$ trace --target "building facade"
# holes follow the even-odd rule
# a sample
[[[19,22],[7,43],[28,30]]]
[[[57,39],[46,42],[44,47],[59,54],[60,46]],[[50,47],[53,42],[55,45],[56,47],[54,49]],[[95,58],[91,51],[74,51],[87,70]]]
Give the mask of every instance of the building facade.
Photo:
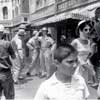
[[[0,24],[2,24],[6,27],[11,26],[12,14],[12,0],[0,0]]]
[[[56,39],[59,43],[61,35],[66,35],[67,38],[71,33],[71,36],[69,37],[75,37],[73,38],[77,37],[77,34],[75,32],[76,27],[79,21],[83,19],[90,19],[94,17],[94,12],[97,7],[100,6],[100,0],[29,0],[30,10],[30,14],[29,19],[30,23],[34,28],[34,26],[38,28],[40,28],[44,26],[46,26],[52,30],[54,30],[50,32],[53,33],[54,36],[56,33]]]
[[[23,23],[27,23],[28,22],[29,8],[29,1],[27,0],[12,0],[12,11],[13,19],[12,20],[13,26],[17,26]]]
[[[75,29],[77,25],[78,22],[83,19],[90,19],[94,17],[94,12],[97,7],[100,6],[100,0],[0,0],[0,13],[1,11],[0,18],[0,23],[4,23],[6,26],[10,26],[11,31],[14,32],[16,31],[20,24],[28,24],[32,26],[27,28],[40,28],[44,26],[47,26],[50,31],[53,35],[54,38],[59,41],[61,34],[65,34],[67,37],[66,33],[71,33],[73,37],[73,33],[75,36]]]

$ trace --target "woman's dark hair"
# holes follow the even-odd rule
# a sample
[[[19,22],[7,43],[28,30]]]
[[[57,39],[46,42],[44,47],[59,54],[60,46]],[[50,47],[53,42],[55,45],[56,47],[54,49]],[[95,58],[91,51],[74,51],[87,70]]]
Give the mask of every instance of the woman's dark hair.
[[[90,23],[88,22],[89,23],[84,23],[79,26],[79,29],[82,31],[86,25],[89,25],[91,27]]]
[[[64,44],[59,45],[56,49],[54,53],[54,59],[55,59],[60,62],[62,62],[63,59],[68,58],[71,54],[75,54],[76,53],[77,55],[77,51],[72,45],[65,43],[67,44],[62,45]]]

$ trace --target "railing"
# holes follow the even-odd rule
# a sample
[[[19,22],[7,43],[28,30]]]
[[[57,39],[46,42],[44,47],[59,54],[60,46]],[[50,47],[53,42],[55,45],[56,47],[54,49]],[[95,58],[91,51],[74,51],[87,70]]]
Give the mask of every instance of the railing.
[[[2,24],[6,27],[11,27],[12,25],[12,21],[10,20],[0,20],[0,24]]]
[[[44,7],[38,10],[35,11],[37,12],[30,14],[29,21],[31,21],[39,19],[50,16],[54,14],[55,14],[55,4],[52,4],[52,5]]]
[[[89,4],[90,3],[97,1],[100,1],[98,0],[64,0],[66,1],[58,2],[57,4],[57,8],[56,9],[57,13],[67,10],[65,11],[69,10],[68,11],[71,9],[77,8],[77,7]]]

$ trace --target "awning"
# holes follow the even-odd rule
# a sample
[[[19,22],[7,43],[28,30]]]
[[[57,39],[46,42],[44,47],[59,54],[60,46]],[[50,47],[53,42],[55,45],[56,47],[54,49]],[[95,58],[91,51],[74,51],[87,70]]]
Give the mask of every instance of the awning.
[[[44,20],[37,22],[34,23],[35,26],[41,26],[41,25],[53,23],[68,19],[70,18],[75,19],[80,19],[81,20],[86,19],[90,19],[94,17],[95,16],[95,12],[94,14],[96,8],[99,7],[100,7],[100,2],[99,2],[92,4],[85,7],[80,7],[82,8],[75,9],[69,12],[66,12],[59,14],[53,16]]]
[[[100,2],[98,2],[93,4],[92,4],[85,7],[84,6],[84,10],[83,7],[80,11],[80,14],[85,15],[90,17],[88,18],[92,18],[95,17],[95,12],[96,8],[100,7]]]
[[[78,9],[70,12],[67,12],[60,14],[54,16],[46,19],[45,20],[34,23],[35,26],[40,26],[41,25],[53,23],[61,21],[67,19],[71,18],[74,19],[81,19],[79,20],[85,19],[89,19],[89,16],[88,15],[84,15],[79,13],[80,11]]]

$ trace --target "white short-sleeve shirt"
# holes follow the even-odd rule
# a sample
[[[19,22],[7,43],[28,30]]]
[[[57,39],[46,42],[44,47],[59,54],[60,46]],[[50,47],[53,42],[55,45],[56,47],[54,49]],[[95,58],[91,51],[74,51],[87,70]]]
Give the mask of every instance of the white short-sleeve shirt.
[[[45,36],[47,37],[41,37],[43,36],[39,37],[38,38],[41,43],[41,48],[50,48],[48,47],[54,43],[54,41],[51,37]]]
[[[88,98],[89,94],[89,92],[86,84],[83,78],[81,78],[83,77],[79,75],[75,75],[72,80],[72,81],[71,85],[70,83],[63,83],[58,80],[55,75],[55,73],[52,77],[41,84],[38,91],[37,92],[36,96],[35,96],[34,100],[85,100],[83,99]]]

